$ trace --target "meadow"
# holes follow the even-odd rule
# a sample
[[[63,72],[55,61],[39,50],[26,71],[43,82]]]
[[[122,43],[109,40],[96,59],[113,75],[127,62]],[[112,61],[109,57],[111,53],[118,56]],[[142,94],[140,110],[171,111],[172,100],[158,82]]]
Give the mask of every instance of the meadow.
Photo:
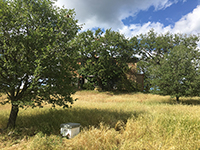
[[[103,150],[107,149],[118,150],[142,149],[169,150],[177,150],[181,149],[190,150],[200,149],[200,97],[188,98],[180,98],[181,104],[176,104],[175,99],[168,96],[163,96],[139,93],[119,93],[90,91],[79,91],[72,96],[79,99],[72,104],[72,108],[64,109],[57,107],[53,109],[48,105],[43,108],[34,108],[20,109],[16,124],[17,127],[13,130],[1,130],[6,127],[6,125],[10,111],[10,105],[1,105],[0,108],[0,149],[6,150],[27,149],[53,150],[54,149]],[[81,123],[81,131],[78,135],[71,139],[62,138],[60,134],[60,124],[69,122]]]

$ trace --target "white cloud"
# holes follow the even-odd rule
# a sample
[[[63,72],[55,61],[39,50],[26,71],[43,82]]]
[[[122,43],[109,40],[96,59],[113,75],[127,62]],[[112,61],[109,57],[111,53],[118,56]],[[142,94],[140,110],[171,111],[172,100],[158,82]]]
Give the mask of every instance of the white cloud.
[[[164,33],[162,34],[166,33],[171,30],[171,26],[164,27],[164,25],[158,22],[154,23],[148,22],[142,25],[140,24],[133,24],[129,26],[125,26],[121,29],[119,31],[120,33],[125,34],[126,37],[131,37],[136,35],[140,35],[141,34],[146,33],[151,29],[153,28],[157,33]]]
[[[186,34],[194,33],[192,34],[200,33],[200,5],[195,8],[192,12],[184,16],[178,21],[176,22],[174,26],[165,26],[160,22],[147,22],[143,24],[133,24],[126,26],[122,23],[122,19],[124,19],[130,16],[136,16],[139,11],[144,10],[148,10],[152,6],[157,10],[164,9],[179,1],[185,2],[187,0],[83,0],[57,0],[56,5],[60,6],[65,5],[65,8],[71,9],[74,8],[77,15],[76,19],[78,19],[80,24],[85,24],[82,30],[92,29],[93,28],[98,27],[106,29],[111,28],[114,30],[124,34],[128,37],[139,34],[148,32],[152,27],[158,33],[164,33],[168,32],[177,33],[188,33]],[[165,19],[170,19],[169,17]]]
[[[124,25],[123,24],[121,20],[127,18],[127,17],[136,15],[140,10],[147,10],[150,6],[154,6],[156,11],[157,10],[164,9],[177,2],[177,0],[83,0],[58,0],[55,4],[61,7],[63,4],[65,7],[70,9],[75,8],[76,14],[80,24],[85,24],[83,28],[83,30],[90,29],[93,27],[98,27],[107,29],[108,28],[112,28],[113,30],[117,30],[122,29]]]
[[[175,23],[174,27],[169,25],[165,27],[162,23],[158,22],[148,22],[142,25],[140,24],[133,24],[129,26],[125,26],[119,30],[121,34],[122,33],[124,34],[128,37],[135,36],[133,35],[138,35],[142,33],[146,33],[151,29],[153,28],[157,33],[164,33],[164,34],[168,32],[175,33],[192,34],[196,34],[200,33],[200,5],[199,5],[190,13],[184,16],[178,21]]]
[[[184,33],[188,34],[193,33],[191,34],[200,33],[200,5],[198,6],[193,10],[194,11],[182,17],[179,21],[175,23],[174,29],[172,31],[176,33]]]

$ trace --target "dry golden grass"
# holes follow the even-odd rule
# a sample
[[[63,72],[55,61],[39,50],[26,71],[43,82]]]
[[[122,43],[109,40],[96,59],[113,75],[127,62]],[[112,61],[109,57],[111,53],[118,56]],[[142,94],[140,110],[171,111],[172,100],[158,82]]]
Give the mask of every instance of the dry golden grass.
[[[150,101],[157,102],[164,102],[162,101],[171,98],[168,96],[163,96],[148,94],[139,93],[125,94],[115,94],[111,92],[102,92],[93,91],[88,94],[88,91],[79,91],[72,97],[77,98],[82,101],[93,102],[127,102],[133,101],[136,102],[152,102]]]
[[[190,98],[180,98],[182,104],[175,104],[175,99],[171,98],[168,96],[160,96],[156,95],[139,93],[121,94],[116,94],[109,92],[85,91],[78,91],[73,97],[78,99],[70,109],[64,109],[59,108],[52,110],[47,106],[42,109],[37,108],[33,109],[28,108],[27,110],[21,109],[17,120],[17,127],[13,132],[5,131],[0,134],[0,149],[48,149],[84,149],[89,150],[98,149],[118,149],[122,150],[139,149],[158,149],[162,150],[175,149],[200,149],[200,120],[199,116],[200,112],[200,97]],[[82,125],[80,133],[76,137],[69,139],[61,138],[59,131],[59,124],[69,122],[78,122]],[[10,106],[0,106],[0,128],[5,127],[8,118]]]
[[[0,110],[6,110],[11,108],[12,107],[8,104],[4,105],[0,105]],[[5,94],[1,94],[0,92],[0,102],[2,102],[7,99],[7,96]]]

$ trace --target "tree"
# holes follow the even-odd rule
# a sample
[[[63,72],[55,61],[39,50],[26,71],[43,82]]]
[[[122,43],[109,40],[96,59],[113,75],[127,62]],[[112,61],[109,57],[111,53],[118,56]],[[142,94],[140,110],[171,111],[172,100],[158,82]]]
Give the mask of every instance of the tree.
[[[168,52],[169,49],[173,47],[172,40],[173,36],[169,33],[168,33],[164,35],[155,33],[153,29],[152,29],[146,34],[142,34],[138,36],[138,48],[137,46],[138,53],[140,56],[140,60],[137,64],[137,71],[144,74],[144,90],[145,92],[149,92],[151,87],[152,73],[151,74],[152,67],[157,66],[155,65],[160,65],[160,60],[162,60],[164,54]]]
[[[93,75],[93,78],[87,78],[90,80],[100,87],[105,90],[112,90],[114,86],[117,86],[117,82],[121,80],[122,78],[127,81],[126,79],[126,75],[128,68],[128,62],[134,62],[136,58],[132,55],[136,52],[132,49],[130,41],[124,37],[124,36],[117,32],[111,31],[110,29],[105,31],[105,33],[100,29],[99,29],[94,32],[90,30],[80,33],[77,42],[80,46],[80,62],[82,63],[82,67],[80,71],[79,72],[80,74],[85,76],[86,77],[89,75]],[[131,85],[129,88],[131,89]]]
[[[150,93],[151,83],[152,76],[151,73],[151,69],[153,65],[146,61],[142,60],[139,60],[141,61],[138,61],[137,66],[137,72],[143,74],[144,74],[144,92],[148,93],[149,91]]]
[[[70,43],[75,36],[79,29],[77,22],[74,18],[74,10],[61,9],[54,6],[54,2],[50,0],[39,0],[35,1],[31,0],[7,0],[5,1],[0,1],[0,48],[1,52],[0,59],[0,92],[7,93],[7,100],[1,101],[1,104],[11,103],[12,107],[7,127],[15,127],[15,124],[18,113],[20,107],[30,106],[34,107],[38,106],[41,107],[44,102],[51,104],[54,108],[56,104],[67,108],[69,103],[74,103],[70,95],[74,92],[72,83],[74,76],[74,72],[77,66],[74,58],[75,54],[75,51]]]
[[[151,64],[158,65],[160,64],[160,61],[165,53],[167,53],[169,49],[173,48],[173,35],[169,33],[157,35],[159,34],[155,33],[153,29],[152,29],[146,34],[142,34],[139,36],[138,37],[138,44],[139,42],[138,50],[138,54],[141,55],[141,59],[147,62],[150,62]]]
[[[199,49],[191,49],[191,48],[181,44],[181,45],[174,46],[174,48],[163,56],[165,58],[160,61],[160,65],[155,67],[154,70],[154,80],[153,78],[152,83],[155,92],[164,95],[170,95],[176,97],[177,102],[179,102],[179,97],[184,96],[199,96],[200,90],[199,91],[200,83],[200,79],[199,81],[200,73],[199,75],[200,63],[200,58],[199,60],[200,54],[198,50]]]
[[[164,55],[169,53],[174,47],[179,45],[183,45],[187,47],[190,47],[190,49],[196,49],[198,40],[198,37],[194,35],[186,36],[188,35],[178,34],[174,34],[174,35],[168,32],[169,33],[163,34],[159,34],[155,33],[153,29],[146,34],[141,34],[138,38],[138,46],[137,51],[138,49],[138,53],[141,57],[140,60],[137,65],[139,71],[143,73],[144,73],[144,87],[146,92],[150,91],[151,85],[151,81],[153,78],[154,70],[155,67],[159,67],[161,64],[162,59],[164,59]]]

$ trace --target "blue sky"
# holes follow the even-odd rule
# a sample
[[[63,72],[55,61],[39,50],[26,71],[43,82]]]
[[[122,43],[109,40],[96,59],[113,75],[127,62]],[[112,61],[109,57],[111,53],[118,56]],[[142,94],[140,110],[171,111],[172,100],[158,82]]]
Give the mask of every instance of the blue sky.
[[[129,37],[142,33],[147,33],[150,29],[154,28],[155,32],[162,33],[170,32],[175,33],[196,34],[200,33],[200,0],[72,0],[57,0],[56,5],[60,7],[64,5],[64,7],[70,9],[74,8],[76,13],[76,17],[79,21],[80,24],[84,24],[83,30],[92,29],[98,28],[98,27],[106,29],[112,28],[112,30],[118,31],[124,34]]]
[[[191,12],[197,7],[198,3],[198,1],[196,0],[185,1],[187,2],[180,1],[172,5],[171,6],[161,10],[155,11],[155,8],[152,6],[148,8],[148,10],[143,11],[139,11],[137,15],[133,17],[131,16],[128,17],[122,20],[122,22],[126,25],[128,25],[136,23],[142,24],[149,21],[154,22],[160,22],[164,24],[164,26],[166,26],[170,25],[174,26],[175,22],[176,22],[183,17],[182,16],[186,15]]]

